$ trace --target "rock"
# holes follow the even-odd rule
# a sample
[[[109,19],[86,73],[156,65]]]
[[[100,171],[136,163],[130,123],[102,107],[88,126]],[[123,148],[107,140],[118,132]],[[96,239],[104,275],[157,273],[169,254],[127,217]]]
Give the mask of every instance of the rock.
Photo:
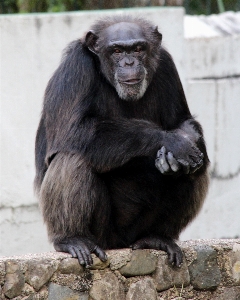
[[[97,257],[95,256],[97,255],[92,255],[93,261],[93,265],[91,265],[89,269],[94,270],[102,270],[106,268],[110,265],[110,260],[105,261],[107,262],[103,262]]]
[[[240,243],[236,243],[231,246],[233,247],[228,247],[231,249],[226,249],[226,252],[221,249],[218,250],[219,254],[218,259],[218,263],[221,270],[222,277],[222,281],[223,285],[228,286],[235,286],[240,285]]]
[[[47,283],[57,269],[58,267],[58,261],[45,261],[47,260],[39,261],[33,260],[28,262],[28,268],[25,277],[26,277],[26,281],[38,291],[45,283]]]
[[[53,283],[50,283],[49,287],[49,291],[48,300],[88,300],[88,294],[86,293],[78,292],[74,291],[69,288],[65,286],[58,285]]]
[[[51,281],[52,282],[61,286],[68,286],[70,289],[81,292],[85,292],[89,290],[92,285],[92,277],[93,277],[89,270],[85,270],[81,275],[69,274],[62,274],[59,272],[57,272],[52,276]]]
[[[189,285],[190,285],[190,277],[186,261],[184,258],[182,266],[179,268],[173,268],[169,269],[171,270],[173,286],[181,288],[181,287],[185,287]]]
[[[108,250],[107,253],[108,257],[110,261],[110,269],[114,271],[115,270],[119,269],[125,265],[130,261],[132,253],[132,250],[130,249],[121,249],[117,250]]]
[[[72,274],[79,275],[83,273],[84,271],[83,267],[79,264],[78,259],[74,258],[67,258],[62,260],[58,268],[58,271],[63,274]]]
[[[217,264],[217,253],[212,247],[205,245],[199,246],[194,249],[197,251],[197,258],[190,264],[189,269],[191,283],[195,289],[200,290],[204,289],[209,290],[216,289],[219,284],[220,284],[221,280],[221,275],[220,270]]]
[[[33,287],[26,283],[25,284],[23,288],[23,291],[22,291],[24,295],[29,296],[35,293],[35,291]]]
[[[3,292],[1,284],[0,286],[0,299],[4,299],[5,298]]]
[[[237,244],[237,243],[233,245],[233,249],[231,257],[232,270],[232,274],[233,280],[236,285],[240,285],[240,244]]]
[[[174,268],[168,264],[168,260],[166,255],[163,255],[159,257],[157,265],[156,271],[153,275],[153,279],[154,278],[156,283],[156,287],[158,291],[162,291],[170,288],[174,286],[177,287],[188,286],[190,283],[190,277],[185,257],[182,266],[179,268],[174,267]]]
[[[11,299],[20,295],[24,286],[25,282],[24,276],[21,270],[19,265],[15,262],[11,261],[7,261],[6,264],[6,272],[4,288],[4,292],[5,296]]]
[[[126,297],[126,300],[157,300],[157,293],[154,282],[152,278],[144,278],[132,284],[131,284]]]
[[[34,295],[29,295],[31,296],[24,297],[23,300],[35,300],[34,297]]]
[[[173,286],[172,278],[171,274],[171,270],[168,268],[170,268],[167,262],[167,257],[165,256],[160,256],[158,260],[156,271],[153,275],[153,279],[154,278],[156,283],[156,287],[158,291],[162,291],[168,289]]]
[[[34,295],[34,300],[44,300],[48,299],[48,288],[45,286],[41,288],[38,294]]]
[[[0,262],[0,286],[4,284],[4,279],[6,270],[5,269],[5,263],[4,262]]]
[[[93,282],[93,286],[91,288],[89,292],[91,299],[96,300],[120,300],[125,299],[124,290],[123,284],[119,282],[117,278],[114,274],[110,272],[105,272],[102,276],[100,280],[97,280]]]
[[[218,294],[211,299],[214,300],[240,300],[240,287],[226,287],[228,288],[224,288],[223,292],[220,294]]]
[[[236,261],[233,265],[232,271],[233,275],[233,278],[236,284],[239,285],[240,283],[240,261]]]
[[[24,284],[24,277],[20,276],[16,273],[12,274],[7,274],[5,278],[4,291],[5,296],[11,299],[15,297],[20,295],[22,291]]]
[[[23,298],[21,297],[20,299],[16,299],[17,300],[44,300],[48,299],[48,291],[47,287],[43,287],[38,293],[35,293],[30,295]],[[14,299],[12,300],[15,300],[15,297]]]
[[[132,252],[131,260],[126,264],[126,265],[119,269],[119,271],[122,275],[127,277],[136,276],[147,275],[152,273],[156,270],[157,257],[148,250],[136,250]]]

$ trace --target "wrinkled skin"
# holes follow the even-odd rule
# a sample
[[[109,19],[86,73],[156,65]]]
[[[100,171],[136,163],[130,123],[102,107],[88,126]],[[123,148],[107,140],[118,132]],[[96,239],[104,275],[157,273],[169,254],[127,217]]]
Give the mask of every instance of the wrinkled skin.
[[[103,33],[103,35],[100,40],[93,32],[89,32],[86,37],[86,42],[90,50],[97,55],[98,55],[101,62],[102,70],[104,74],[115,88],[119,95],[119,97],[125,100],[132,101],[140,99],[146,91],[152,75],[152,71],[148,67],[148,62],[149,46],[147,41],[138,25],[132,23],[122,22],[108,27]],[[156,38],[161,42],[161,34],[156,31]]]

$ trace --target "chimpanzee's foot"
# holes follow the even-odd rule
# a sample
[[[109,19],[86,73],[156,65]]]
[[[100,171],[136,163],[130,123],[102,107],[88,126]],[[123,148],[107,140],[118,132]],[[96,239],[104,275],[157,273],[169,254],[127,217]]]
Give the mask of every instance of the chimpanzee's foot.
[[[94,253],[101,261],[105,261],[107,260],[107,256],[105,252],[90,239],[85,237],[75,237],[71,238],[66,238],[62,240],[59,242],[54,242],[54,247],[56,251],[70,253],[74,258],[78,258],[80,265],[85,265],[83,266],[88,267],[93,264],[91,253]]]
[[[170,263],[171,264],[175,266],[180,267],[183,261],[183,256],[182,252],[180,248],[173,240],[173,239],[168,238],[164,238],[153,236],[155,237],[150,237],[142,238],[132,245],[132,249],[134,250],[139,249],[151,249],[162,250],[166,252],[167,252],[169,261]]]

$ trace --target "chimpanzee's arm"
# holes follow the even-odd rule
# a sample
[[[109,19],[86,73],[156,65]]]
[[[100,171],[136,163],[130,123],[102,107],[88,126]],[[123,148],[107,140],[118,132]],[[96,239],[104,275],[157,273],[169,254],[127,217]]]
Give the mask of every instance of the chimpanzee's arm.
[[[119,117],[114,119],[105,118],[104,103],[98,103],[99,93],[111,97],[110,88],[107,84],[103,85],[99,79],[101,75],[97,72],[94,60],[81,45],[79,40],[71,44],[63,61],[51,79],[46,90],[42,119],[45,130],[46,152],[45,162],[47,166],[58,152],[77,152],[82,154],[90,165],[99,172],[104,172],[122,165],[137,156],[155,156],[158,150],[163,146],[174,154],[174,158],[186,160],[191,164],[201,164],[201,153],[190,139],[184,138],[176,132],[162,130],[157,124],[139,119],[128,119]],[[179,117],[187,119],[190,114],[185,99],[181,94],[181,85],[177,72],[174,72],[174,65],[170,57],[164,57],[164,51],[163,56],[166,66],[162,64],[158,74],[164,74],[155,77],[163,83],[153,82],[154,91],[153,96],[159,97],[164,106],[164,114],[168,115],[177,125]],[[166,72],[174,73],[170,76]],[[164,81],[165,76],[170,78]],[[163,73],[162,68],[167,68]],[[165,92],[166,87],[169,91]]]
[[[84,155],[91,165],[100,172],[104,172],[120,166],[127,162],[132,158],[140,156],[151,156],[154,158],[158,149],[164,146],[173,151],[176,157],[186,159],[190,164],[201,164],[201,153],[188,138],[182,136],[175,132],[167,132],[162,130],[153,123],[142,120],[130,119],[132,120],[122,119],[117,120],[106,120],[96,124],[95,130],[91,138],[85,148]]]

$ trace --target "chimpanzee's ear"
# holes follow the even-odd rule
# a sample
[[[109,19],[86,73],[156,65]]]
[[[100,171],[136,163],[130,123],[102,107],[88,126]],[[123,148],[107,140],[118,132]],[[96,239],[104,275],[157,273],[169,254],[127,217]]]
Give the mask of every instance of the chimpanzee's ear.
[[[158,30],[158,26],[157,26],[153,28],[153,33],[154,35],[158,40],[160,44],[162,40],[162,35]]]
[[[99,49],[97,41],[98,39],[98,37],[92,30],[87,33],[85,38],[85,42],[89,50],[95,54],[98,55]]]

